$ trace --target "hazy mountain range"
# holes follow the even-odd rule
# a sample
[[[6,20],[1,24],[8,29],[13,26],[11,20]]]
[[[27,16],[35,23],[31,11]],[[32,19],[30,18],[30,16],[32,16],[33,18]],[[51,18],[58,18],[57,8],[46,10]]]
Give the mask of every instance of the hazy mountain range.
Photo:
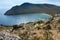
[[[26,3],[21,4],[23,5],[15,6],[13,7],[6,12],[5,15],[15,15],[28,13],[52,13],[50,14],[56,13],[60,13],[60,6],[58,6],[51,4],[38,4]]]

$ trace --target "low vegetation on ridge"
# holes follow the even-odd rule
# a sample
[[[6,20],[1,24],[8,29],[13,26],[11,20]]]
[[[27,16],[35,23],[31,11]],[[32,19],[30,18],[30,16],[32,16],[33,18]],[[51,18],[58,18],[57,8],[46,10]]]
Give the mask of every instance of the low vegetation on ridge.
[[[15,6],[5,12],[5,15],[16,15],[23,14],[36,13],[42,13],[53,14],[53,13],[56,14],[56,13],[59,14],[60,12],[60,6],[58,6],[51,4],[38,4],[26,3],[21,4],[23,5]]]

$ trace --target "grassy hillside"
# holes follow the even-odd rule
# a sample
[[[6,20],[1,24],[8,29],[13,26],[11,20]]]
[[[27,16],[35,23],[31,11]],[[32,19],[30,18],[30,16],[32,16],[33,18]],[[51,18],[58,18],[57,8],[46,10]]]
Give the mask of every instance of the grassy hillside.
[[[58,6],[51,4],[37,4],[27,3],[23,3],[23,4],[19,6],[15,6],[8,10],[5,14],[6,15],[16,15],[20,14],[33,13],[45,13],[54,14],[52,13],[56,14],[55,13],[59,14],[60,12],[60,6]]]

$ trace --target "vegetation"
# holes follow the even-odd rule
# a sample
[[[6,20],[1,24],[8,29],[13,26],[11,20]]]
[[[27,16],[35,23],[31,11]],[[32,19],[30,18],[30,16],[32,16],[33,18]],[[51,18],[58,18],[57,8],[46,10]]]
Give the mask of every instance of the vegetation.
[[[52,17],[52,18],[48,19],[48,21],[47,22],[44,22],[45,20],[44,21],[30,22],[25,24],[20,24],[20,25],[13,25],[13,27],[4,27],[4,26],[0,26],[0,31],[3,31],[3,30],[9,30],[9,33],[18,35],[21,38],[21,40],[56,40],[57,39],[57,40],[60,40],[59,38],[60,37],[60,32],[59,31],[60,31],[60,18],[59,17],[56,17],[57,18],[57,20],[56,19],[54,19],[55,17],[54,18]],[[56,25],[56,26],[55,26]],[[13,29],[14,29],[14,30]],[[16,29],[17,29],[17,30]],[[13,30],[13,31],[12,30]],[[56,38],[55,38],[56,37]]]
[[[23,3],[23,4],[19,6],[15,6],[13,7],[4,14],[7,15],[18,15],[22,13],[22,14],[31,13],[42,13],[53,14],[53,15],[57,13],[58,15],[60,12],[60,6],[58,6],[50,4],[37,4],[27,3]],[[32,10],[32,8],[33,8],[33,9]]]

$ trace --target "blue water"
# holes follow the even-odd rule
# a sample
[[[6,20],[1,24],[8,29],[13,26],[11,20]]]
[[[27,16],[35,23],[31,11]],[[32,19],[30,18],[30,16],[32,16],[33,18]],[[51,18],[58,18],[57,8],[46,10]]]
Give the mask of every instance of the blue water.
[[[0,24],[7,25],[12,25],[24,23],[35,21],[41,19],[39,20],[44,19],[50,18],[50,16],[39,13],[34,13],[36,14],[32,13],[24,14],[18,15],[8,16],[4,15],[3,11],[2,14],[0,11]]]

